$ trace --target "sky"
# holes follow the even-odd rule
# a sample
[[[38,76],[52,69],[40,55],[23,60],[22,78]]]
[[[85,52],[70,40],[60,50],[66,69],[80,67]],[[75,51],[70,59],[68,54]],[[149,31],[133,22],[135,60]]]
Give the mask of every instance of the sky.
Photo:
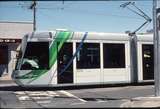
[[[73,31],[78,31],[107,32],[123,33],[126,31],[134,31],[143,24],[146,20],[142,17],[129,10],[130,9],[120,7],[120,5],[127,2],[126,0],[124,1],[117,1],[112,1],[60,1],[37,1],[36,23],[36,27],[38,31],[44,31],[58,29],[67,29]],[[15,2],[7,1],[9,2],[2,1],[4,2],[0,2],[0,21],[27,21],[32,22],[33,20],[33,10],[29,9],[29,7],[32,3],[32,1],[13,1]],[[135,2],[135,5],[142,10],[151,18],[152,18],[152,0],[145,0],[133,1],[131,2]],[[146,24],[142,29],[141,29],[137,32],[141,33],[153,28],[153,22]],[[136,8],[135,8],[130,5],[129,7],[137,12]]]

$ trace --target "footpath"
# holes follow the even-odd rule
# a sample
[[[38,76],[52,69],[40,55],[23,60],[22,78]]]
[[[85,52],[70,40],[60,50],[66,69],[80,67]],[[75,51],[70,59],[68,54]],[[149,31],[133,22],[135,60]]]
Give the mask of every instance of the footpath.
[[[154,95],[150,95],[147,97],[140,97],[132,98],[126,102],[121,105],[120,107],[124,107],[128,108],[133,107],[131,108],[135,107],[134,108],[140,107],[138,108],[160,108],[160,97],[155,97]]]

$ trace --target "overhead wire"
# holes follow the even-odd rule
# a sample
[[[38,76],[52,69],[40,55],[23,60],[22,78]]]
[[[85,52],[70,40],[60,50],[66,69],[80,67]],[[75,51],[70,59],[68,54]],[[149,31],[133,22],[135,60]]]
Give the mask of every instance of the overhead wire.
[[[54,11],[59,10],[61,10],[66,11],[71,13],[75,12],[73,13],[78,13],[76,12],[83,14],[88,13],[86,14],[98,15],[112,17],[116,17],[117,19],[121,18],[122,19],[137,19],[142,20],[141,18],[130,16],[122,15],[118,14],[106,13],[94,11],[92,9],[92,11],[88,9],[84,9],[83,7],[83,9],[79,7],[75,7],[72,5],[78,4],[82,4],[79,2],[66,2],[62,3],[62,2],[58,4],[61,6],[56,7],[58,6],[54,7],[44,7],[44,4],[43,7],[40,5],[36,8],[39,10],[49,10],[51,11],[56,10]],[[14,6],[8,6],[6,7],[5,5],[5,8],[28,8],[30,4],[29,5],[29,1],[26,5],[26,3],[21,4],[23,3],[19,3],[18,5]],[[89,3],[92,5],[97,4],[97,3]],[[101,4],[101,3],[98,3],[100,6]],[[103,2],[102,5],[104,5],[104,4]],[[48,17],[49,18],[52,16]],[[145,6],[144,4],[143,6]],[[48,15],[47,13],[46,15]],[[87,4],[88,6],[88,3]]]
[[[42,14],[39,14],[43,17],[46,17],[47,19],[52,21],[51,18],[55,19],[55,17],[53,15],[49,14],[49,15],[41,11],[40,13]],[[74,26],[74,29],[80,30],[81,29],[76,26]],[[63,23],[64,23],[62,19],[60,22]],[[71,25],[68,26],[73,27]]]
[[[107,16],[110,17],[108,16],[112,17],[116,17],[128,19],[139,19],[139,20],[142,18],[128,16],[116,14],[106,13],[94,12],[93,10],[93,12],[86,9],[75,8],[72,7],[72,9],[67,8],[69,9],[63,8],[63,10],[70,12],[75,12],[75,13],[79,12],[77,13],[87,14],[85,13],[89,14],[98,15]],[[44,10],[42,9],[47,10],[51,10],[49,11],[58,10],[62,10],[62,8],[59,7],[55,8],[46,8],[40,7],[36,9],[40,9]]]
[[[128,16],[115,14],[107,13],[108,14],[104,13],[100,13],[89,11],[86,9],[81,9],[79,8],[78,10],[77,6],[75,9],[75,7],[71,7],[72,3],[73,4],[77,2],[69,2],[71,3],[66,2],[64,3],[68,5],[65,5],[62,7],[63,6],[59,7],[40,7],[40,6],[36,8],[38,9],[51,10],[51,11],[54,10],[64,10],[65,9],[73,12],[74,11],[78,11],[83,13],[86,12],[90,14],[95,14],[97,15],[110,16],[122,18],[121,17],[128,19],[128,18],[131,19],[139,19],[141,18]],[[26,6],[26,3],[22,4],[20,3],[16,6],[10,6],[6,7],[5,5],[5,8],[29,8],[29,7],[28,3]],[[67,8],[70,6],[72,9]],[[79,1],[78,4],[80,3]]]
[[[150,23],[146,23],[148,24],[144,25],[144,27],[142,27],[139,31],[139,33],[145,30],[146,29],[147,31],[147,27],[149,30],[148,26],[149,28]]]

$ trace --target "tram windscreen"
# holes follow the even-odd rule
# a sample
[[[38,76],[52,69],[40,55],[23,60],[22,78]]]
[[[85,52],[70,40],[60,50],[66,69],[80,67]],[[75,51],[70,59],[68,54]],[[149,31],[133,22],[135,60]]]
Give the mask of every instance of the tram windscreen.
[[[21,68],[21,70],[41,70],[48,69],[49,67],[49,42],[28,42],[26,48],[22,63]]]

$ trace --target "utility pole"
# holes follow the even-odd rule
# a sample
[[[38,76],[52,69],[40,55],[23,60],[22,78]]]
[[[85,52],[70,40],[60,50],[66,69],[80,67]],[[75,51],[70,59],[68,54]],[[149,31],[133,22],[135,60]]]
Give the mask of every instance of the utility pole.
[[[36,0],[34,0],[30,7],[30,9],[34,10],[33,11],[33,31],[36,31]]]
[[[153,0],[153,22],[154,38],[154,73],[155,89],[155,96],[160,96],[160,6],[158,6],[158,3],[160,3],[160,1],[156,0]]]

